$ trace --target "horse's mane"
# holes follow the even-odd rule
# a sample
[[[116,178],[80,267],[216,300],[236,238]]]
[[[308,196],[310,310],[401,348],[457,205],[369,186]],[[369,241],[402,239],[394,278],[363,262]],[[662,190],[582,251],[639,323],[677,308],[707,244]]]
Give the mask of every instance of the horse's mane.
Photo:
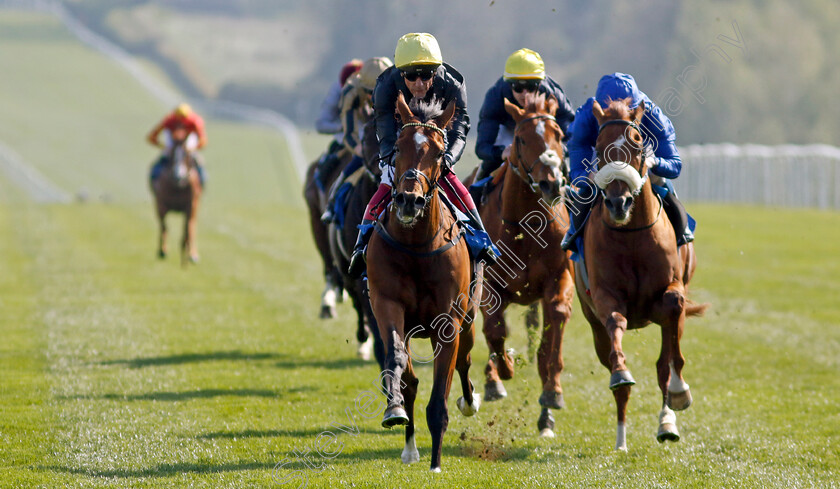
[[[417,117],[422,122],[428,122],[443,114],[442,100],[441,100],[433,96],[429,102],[425,101],[422,99],[413,98],[409,103],[409,107],[416,118]]]

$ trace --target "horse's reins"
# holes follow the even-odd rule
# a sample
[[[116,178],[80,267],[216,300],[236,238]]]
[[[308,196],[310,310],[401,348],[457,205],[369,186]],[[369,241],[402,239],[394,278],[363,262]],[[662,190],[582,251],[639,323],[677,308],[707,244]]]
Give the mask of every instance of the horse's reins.
[[[519,165],[510,165],[512,172],[524,181],[534,193],[538,193],[539,189],[539,184],[533,180],[532,173],[537,164],[541,162],[539,157],[535,159],[529,167],[526,167],[524,163],[517,157],[519,164],[523,166],[523,171],[518,170]],[[548,114],[540,114],[520,120],[516,125],[514,129],[514,139],[517,156],[521,154],[520,148],[521,144],[521,138],[517,137],[516,134],[525,122],[541,119],[553,121],[556,123],[556,118]]]
[[[634,232],[649,229],[657,223],[661,216],[663,208],[663,202],[661,197],[655,191],[654,194],[659,202],[659,210],[655,219],[650,224],[636,228],[612,227],[604,220],[604,224],[608,229],[621,232]],[[648,177],[648,169],[645,163],[646,155],[644,144],[641,146],[631,145],[632,148],[640,151],[640,155],[642,166],[645,170],[644,175],[640,170],[639,173],[642,178],[642,183],[639,187],[633,194],[635,196],[640,193]],[[599,136],[605,126],[615,124],[627,126],[634,128],[643,136],[640,126],[634,121],[619,119],[604,122],[599,127],[598,132]],[[602,200],[606,197],[604,189],[600,189]]]
[[[381,221],[376,222],[375,230],[390,246],[404,253],[417,257],[429,257],[441,254],[453,247],[463,238],[464,230],[460,229],[456,236],[437,249],[427,252],[421,252],[413,251],[410,247],[418,248],[428,246],[439,236],[443,228],[443,208],[440,207],[441,223],[436,232],[428,241],[415,245],[406,245],[398,241],[390,235]],[[392,207],[397,193],[396,188],[405,180],[419,180],[421,176],[429,186],[429,190],[423,194],[424,208],[429,204],[439,186],[437,182],[433,182],[427,175],[415,168],[409,168],[394,183],[392,187]],[[446,132],[434,124],[415,122],[403,124],[401,131],[407,127],[421,127],[434,130],[441,134],[446,148],[447,138]],[[379,160],[390,157],[394,152],[393,151]],[[457,218],[452,223],[453,228],[457,222]]]

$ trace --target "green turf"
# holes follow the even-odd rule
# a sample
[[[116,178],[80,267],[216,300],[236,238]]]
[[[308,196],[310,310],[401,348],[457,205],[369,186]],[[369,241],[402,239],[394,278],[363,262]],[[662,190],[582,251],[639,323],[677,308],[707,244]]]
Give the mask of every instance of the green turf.
[[[342,305],[337,321],[317,320],[321,271],[302,212],[299,187],[280,138],[262,129],[209,120],[211,180],[198,223],[202,264],[181,271],[174,256],[161,263],[154,259],[155,226],[145,182],[145,168],[155,151],[143,146],[142,136],[161,110],[113,66],[71,41],[55,22],[36,15],[0,13],[0,65],[22,72],[53,61],[56,77],[73,77],[61,66],[85,66],[95,83],[61,88],[77,98],[101,92],[108,101],[79,104],[42,93],[53,85],[18,74],[0,77],[2,106],[14,108],[15,121],[0,117],[0,138],[67,191],[113,192],[113,200],[37,206],[0,174],[0,483],[0,487],[172,487],[280,487],[271,480],[274,466],[289,457],[293,468],[304,468],[292,451],[306,452],[327,428],[337,433],[336,457],[323,461],[323,471],[303,470],[309,487],[807,487],[836,487],[840,468],[837,355],[840,350],[840,267],[835,258],[840,232],[840,214],[827,212],[689,204],[700,225],[697,244],[699,265],[692,297],[714,304],[705,318],[689,321],[682,344],[695,403],[677,417],[683,440],[662,446],[655,441],[659,398],[654,369],[660,338],[655,326],[625,336],[628,363],[638,381],[630,401],[627,453],[614,453],[614,406],[606,372],[596,360],[589,330],[577,308],[566,332],[564,386],[568,409],[557,413],[557,439],[536,438],[537,399],[541,390],[534,365],[524,365],[507,385],[510,398],[484,406],[474,419],[461,417],[450,398],[451,419],[445,442],[442,475],[428,473],[430,439],[424,418],[432,370],[418,366],[421,383],[417,407],[419,464],[401,464],[402,430],[381,430],[379,412],[369,419],[356,415],[358,434],[341,433],[333,424],[347,424],[347,410],[376,380],[377,368],[356,359],[351,308]],[[510,345],[522,353],[528,347],[518,310],[509,313],[514,322]],[[475,350],[472,380],[480,386],[488,349],[479,338]],[[88,134],[112,134],[108,145],[85,145],[77,139]],[[65,133],[38,130],[41,123],[53,128],[71,118]],[[26,49],[26,57],[7,54],[12,41]],[[311,139],[306,143],[312,157],[323,140]],[[61,163],[67,153],[76,154],[72,168]],[[131,115],[122,119],[114,103]]]

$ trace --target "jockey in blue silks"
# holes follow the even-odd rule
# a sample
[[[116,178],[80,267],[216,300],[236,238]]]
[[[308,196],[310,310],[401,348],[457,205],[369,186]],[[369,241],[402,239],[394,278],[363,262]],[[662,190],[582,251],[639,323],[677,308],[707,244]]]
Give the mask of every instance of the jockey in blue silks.
[[[649,172],[660,179],[650,180],[655,192],[662,197],[664,209],[675,230],[678,246],[693,241],[693,223],[689,227],[689,218],[682,203],[678,200],[671,180],[679,176],[682,166],[682,162],[675,143],[676,137],[674,128],[668,117],[639,88],[631,75],[616,72],[602,77],[599,81],[595,96],[588,99],[576,112],[569,144],[571,186],[576,189],[569,192],[566,202],[573,221],[563,241],[562,248],[577,251],[574,236],[584,223],[593,203],[596,199],[596,187],[592,178],[597,171],[597,157],[595,147],[600,127],[592,111],[593,102],[597,100],[602,107],[608,106],[610,100],[630,99],[629,108],[635,108],[644,100],[646,110],[640,125],[646,148]],[[659,180],[659,185],[654,184],[654,180]]]

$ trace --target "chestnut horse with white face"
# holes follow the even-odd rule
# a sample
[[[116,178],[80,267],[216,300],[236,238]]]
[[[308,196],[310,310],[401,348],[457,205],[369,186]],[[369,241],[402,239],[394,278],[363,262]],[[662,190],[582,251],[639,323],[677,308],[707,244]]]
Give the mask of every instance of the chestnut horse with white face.
[[[406,424],[405,447],[401,455],[404,464],[419,461],[414,432],[414,404],[419,382],[413,370],[409,340],[413,338],[430,338],[434,353],[434,379],[426,416],[432,438],[431,471],[440,472],[442,443],[448,423],[447,401],[454,372],[457,368],[463,394],[456,404],[467,417],[476,413],[479,407],[480,396],[475,393],[468,375],[471,362],[470,353],[474,340],[472,322],[474,308],[470,306],[471,259],[462,232],[451,212],[447,210],[437,186],[446,145],[445,129],[455,112],[454,101],[441,113],[438,105],[413,105],[413,113],[400,92],[396,105],[402,128],[396,144],[393,202],[383,222],[378,223],[367,250],[367,269],[371,303],[386,350],[384,385],[388,402],[382,423],[386,427]],[[480,285],[476,285],[474,293],[480,297]],[[425,363],[433,359],[413,359]]]
[[[185,143],[189,132],[183,128],[179,128],[172,131],[172,144],[168,151],[167,158],[167,164],[159,177],[152,182],[151,189],[155,198],[156,213],[159,221],[159,229],[158,256],[164,259],[166,255],[167,230],[165,218],[169,211],[183,213],[185,217],[184,229],[181,244],[181,261],[183,267],[188,263],[197,263],[199,259],[196,241],[196,231],[197,215],[202,188],[195,160]]]
[[[576,285],[583,312],[591,326],[598,358],[611,373],[610,386],[616,401],[618,419],[616,450],[626,450],[625,418],[631,387],[635,382],[626,365],[621,341],[626,330],[644,327],[652,322],[660,325],[662,338],[660,355],[656,367],[662,401],[657,438],[660,442],[680,440],[674,411],[688,408],[692,401],[688,384],[683,380],[682,371],[685,361],[679,347],[686,316],[702,315],[708,304],[698,305],[686,297],[686,288],[697,264],[692,243],[677,248],[674,229],[662,211],[662,202],[651,186],[640,123],[645,111],[644,102],[632,109],[628,107],[628,100],[611,101],[604,111],[596,100],[592,111],[600,126],[596,146],[599,167],[593,181],[600,191],[583,234],[585,269],[576,263]]]
[[[574,281],[569,253],[559,247],[568,227],[569,215],[561,200],[561,189],[564,184],[562,130],[554,118],[558,102],[552,97],[536,96],[523,109],[505,100],[505,109],[516,122],[508,169],[501,183],[489,192],[479,210],[493,242],[503,251],[499,263],[485,270],[486,291],[500,298],[500,302],[483,303],[481,310],[484,316],[484,334],[491,352],[486,369],[485,400],[491,401],[507,397],[502,381],[514,376],[514,360],[504,348],[508,330],[504,314],[510,304],[533,305],[541,304],[543,312],[542,337],[537,354],[542,391],[539,401],[541,412],[538,423],[541,436],[554,437],[554,419],[550,410],[564,408],[564,399],[560,379],[563,367],[562,344],[564,328],[571,316],[574,287]]]

